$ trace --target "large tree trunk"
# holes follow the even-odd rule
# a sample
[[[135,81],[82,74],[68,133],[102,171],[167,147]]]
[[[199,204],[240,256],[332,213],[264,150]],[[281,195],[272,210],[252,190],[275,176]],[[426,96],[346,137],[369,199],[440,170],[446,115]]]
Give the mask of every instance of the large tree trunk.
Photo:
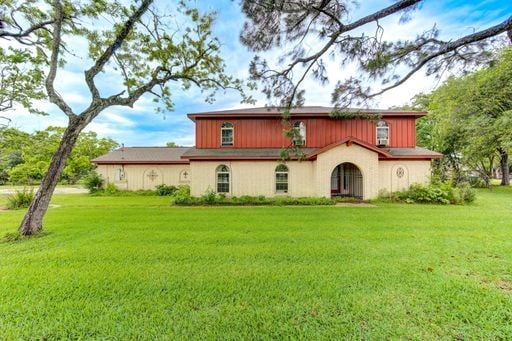
[[[59,180],[65,166],[67,160],[75,144],[80,133],[85,126],[76,116],[69,120],[69,125],[64,133],[58,149],[53,156],[48,169],[37,192],[28,209],[19,227],[19,232],[24,235],[32,235],[42,230],[42,222],[55,188]]]
[[[499,149],[500,157],[500,167],[502,176],[501,181],[501,186],[509,186],[510,184],[510,175],[508,161],[508,153],[502,149]]]

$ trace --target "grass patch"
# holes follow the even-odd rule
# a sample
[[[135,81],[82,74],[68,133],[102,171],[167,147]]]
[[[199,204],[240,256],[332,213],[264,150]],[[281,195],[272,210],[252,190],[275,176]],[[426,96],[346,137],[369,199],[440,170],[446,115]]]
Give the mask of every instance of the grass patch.
[[[463,206],[400,204],[379,202],[375,208],[325,206],[297,207],[169,207],[169,197],[94,197],[86,195],[56,195],[52,203],[61,207],[49,209],[44,224],[49,235],[20,242],[0,243],[0,339],[110,339],[191,339],[273,339],[291,338],[314,339],[364,338],[369,339],[409,338],[414,339],[512,339],[512,238],[512,188],[479,189],[476,202]],[[15,231],[24,211],[0,211],[0,235]]]

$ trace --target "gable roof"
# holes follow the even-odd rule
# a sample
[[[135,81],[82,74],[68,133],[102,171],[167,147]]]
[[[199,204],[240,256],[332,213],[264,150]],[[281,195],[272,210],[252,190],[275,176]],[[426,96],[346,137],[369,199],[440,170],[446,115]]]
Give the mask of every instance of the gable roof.
[[[246,108],[214,111],[190,113],[186,115],[194,121],[198,118],[230,118],[240,117],[244,118],[263,117],[282,117],[280,110],[283,108],[273,107],[255,107],[253,108]],[[411,111],[380,109],[356,108],[348,108],[341,111],[345,113],[362,114],[368,114],[378,116],[412,116],[416,117],[425,116],[426,112]],[[332,107],[318,106],[305,106],[291,109],[290,114],[294,117],[330,117],[330,115],[336,108]]]
[[[385,150],[375,146],[353,137],[349,136],[337,142],[331,144],[325,147],[317,149],[312,153],[308,154],[308,158],[313,158],[320,154],[338,146],[345,144],[349,146],[354,143],[362,147],[377,153],[381,156],[390,158],[391,154]]]
[[[115,150],[92,160],[93,163],[98,164],[188,164],[189,162],[180,157],[191,147],[124,147]]]

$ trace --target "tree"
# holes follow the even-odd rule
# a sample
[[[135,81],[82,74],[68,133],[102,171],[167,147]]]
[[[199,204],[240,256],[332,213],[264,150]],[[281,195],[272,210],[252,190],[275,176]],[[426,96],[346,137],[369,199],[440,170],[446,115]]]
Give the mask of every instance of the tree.
[[[45,99],[44,86],[44,74],[42,69],[45,61],[41,50],[36,49],[31,51],[26,47],[35,47],[39,44],[49,40],[49,36],[46,30],[52,22],[47,17],[37,6],[29,6],[31,13],[21,18],[16,15],[17,10],[26,6],[30,2],[24,1],[3,0],[0,6],[0,38],[11,42],[11,44],[0,46],[0,112],[13,109],[15,103],[19,103],[34,113],[44,114],[34,106],[34,100]],[[20,21],[25,21],[27,28],[22,27]],[[18,42],[22,47],[17,47],[12,42]],[[10,120],[4,116],[0,116],[6,120]]]
[[[0,129],[0,183],[28,184],[41,181],[48,168],[52,155],[56,152],[65,129],[61,127],[55,127],[51,126],[42,131],[37,131],[32,134],[25,133],[14,128]],[[69,183],[73,184],[94,169],[91,160],[108,152],[117,147],[118,143],[109,138],[99,138],[95,132],[82,132],[77,139],[76,145],[68,159],[61,178]]]
[[[479,173],[488,185],[494,169],[495,158],[499,160],[502,177],[501,185],[509,185],[509,154],[512,149],[512,87],[512,49],[505,49],[500,54],[498,58],[488,67],[467,75],[447,80],[443,85],[428,96],[429,102],[430,120],[434,122],[433,134],[435,142],[434,149],[443,153],[451,163],[451,168],[460,173],[460,164]]]
[[[23,43],[18,46],[26,52],[39,53],[48,65],[44,78],[45,92],[50,102],[56,105],[68,118],[68,125],[39,188],[19,228],[20,233],[27,235],[36,233],[42,229],[42,221],[48,207],[52,194],[81,131],[106,108],[116,105],[130,107],[144,94],[152,95],[164,108],[172,109],[171,83],[178,83],[184,92],[194,85],[207,92],[206,100],[212,100],[216,90],[231,88],[241,89],[241,83],[225,74],[223,61],[219,55],[219,41],[210,34],[214,19],[214,14],[202,14],[182,1],[176,4],[174,13],[164,13],[149,0],[135,1],[126,6],[116,1],[66,1],[54,0],[44,4],[37,1],[17,1],[7,0],[2,6],[2,11],[17,19],[14,27],[20,28],[6,35],[4,29],[1,37],[15,39],[19,42],[30,41],[30,46],[23,49]],[[90,65],[84,72],[84,81],[90,93],[90,103],[80,112],[74,110],[56,90],[55,81],[69,54],[69,45],[76,41],[87,44],[88,58],[85,63]],[[104,83],[102,88],[100,73],[116,74],[121,84]]]
[[[8,182],[9,178],[9,170],[23,162],[22,154],[22,150],[27,143],[29,143],[29,134],[13,128],[0,127],[0,184],[4,184]]]
[[[417,9],[423,0],[400,0],[387,7],[356,20],[350,21],[350,0],[306,0],[302,1],[286,0],[275,1],[259,0],[243,0],[242,8],[247,17],[241,36],[242,42],[256,53],[268,51],[275,47],[281,48],[279,62],[277,66],[257,55],[250,64],[250,71],[252,78],[261,82],[264,86],[263,90],[269,100],[278,99],[276,104],[286,107],[303,105],[304,99],[304,90],[300,86],[309,73],[324,86],[330,79],[325,66],[325,58],[334,58],[342,67],[351,62],[356,62],[361,72],[359,77],[342,80],[338,80],[332,92],[332,101],[337,107],[344,108],[354,104],[361,105],[370,99],[402,84],[421,69],[426,69],[427,75],[440,74],[442,70],[457,66],[467,68],[474,65],[482,65],[492,58],[492,48],[500,39],[499,35],[507,32],[512,41],[512,16],[497,25],[448,41],[440,40],[437,27],[427,32],[421,33],[414,40],[382,41],[383,26],[379,23],[382,19],[395,15],[401,15],[401,20],[408,20],[411,11]],[[359,32],[370,24],[375,24],[375,35],[369,35]],[[376,90],[369,86],[379,80],[382,86]],[[314,47],[311,51],[306,49],[305,42]]]
[[[10,47],[6,49],[0,46],[0,112],[2,112],[13,109],[15,103],[19,103],[27,108],[34,113],[44,114],[33,105],[33,100],[44,99],[45,95],[42,88],[43,75],[40,66],[43,61],[40,55],[33,56],[30,52]],[[8,117],[0,116],[0,117],[8,121]],[[33,64],[33,68],[28,66]]]

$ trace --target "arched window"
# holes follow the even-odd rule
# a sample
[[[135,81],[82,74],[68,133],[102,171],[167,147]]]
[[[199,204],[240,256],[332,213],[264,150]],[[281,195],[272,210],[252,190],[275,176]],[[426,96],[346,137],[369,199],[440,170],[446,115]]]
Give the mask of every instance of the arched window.
[[[377,139],[376,144],[379,146],[385,146],[389,144],[389,127],[387,122],[383,121],[379,121],[378,123],[377,121],[376,134]]]
[[[229,122],[224,122],[221,126],[221,146],[231,146],[233,145],[234,137],[234,131],[233,124]]]
[[[276,167],[275,172],[275,189],[276,193],[288,193],[288,168],[285,164],[281,164]]]
[[[230,168],[225,165],[219,165],[216,169],[216,182],[217,193],[229,193],[230,191]]]
[[[306,142],[306,128],[304,122],[298,121],[293,124],[294,133],[293,136],[293,145],[298,146],[304,146]]]

